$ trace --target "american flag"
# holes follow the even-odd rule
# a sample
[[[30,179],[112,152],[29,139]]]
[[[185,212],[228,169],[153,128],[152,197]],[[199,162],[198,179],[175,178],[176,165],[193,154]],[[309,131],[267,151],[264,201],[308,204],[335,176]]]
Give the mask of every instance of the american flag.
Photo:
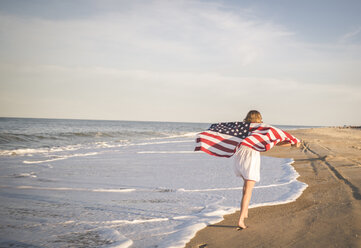
[[[280,129],[267,124],[259,123],[237,122],[224,123],[212,124],[210,128],[206,131],[202,132],[197,135],[195,151],[202,151],[215,156],[224,157],[231,157],[235,152],[238,146],[243,145],[247,146],[257,151],[262,152],[267,151],[280,142],[286,141],[292,144],[299,142],[299,140],[290,134]]]

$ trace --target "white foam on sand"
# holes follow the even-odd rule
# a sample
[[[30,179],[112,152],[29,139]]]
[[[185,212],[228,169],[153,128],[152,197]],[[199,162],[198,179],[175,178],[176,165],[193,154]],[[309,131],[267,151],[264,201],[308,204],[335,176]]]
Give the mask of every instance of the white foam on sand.
[[[244,188],[242,187],[232,187],[230,188],[220,188],[202,189],[197,189],[187,190],[183,188],[178,189],[178,191],[183,192],[202,192],[219,191],[226,191],[241,190]],[[296,179],[285,183],[275,184],[259,186],[255,186],[254,189],[269,188],[273,187],[277,187],[287,185],[292,183],[296,181]]]
[[[146,142],[131,144],[132,145],[139,146],[156,145],[164,144],[179,143],[185,143],[194,142],[194,140],[176,140],[174,141],[164,141],[150,142]]]
[[[153,140],[166,139],[183,138],[187,137],[188,138],[190,137],[195,138],[198,133],[196,132],[188,132],[190,133],[186,133],[178,135],[169,135],[166,137],[158,138],[160,137],[153,138],[149,138],[149,140]]]
[[[60,160],[63,160],[75,157],[80,157],[93,156],[99,154],[98,152],[91,152],[89,153],[84,153],[74,154],[68,155],[58,156],[54,158],[42,160],[35,161],[31,161],[27,160],[23,161],[23,163],[28,164],[38,164],[43,163],[52,162]]]
[[[66,146],[59,147],[45,148],[29,148],[10,150],[1,150],[0,152],[0,156],[27,156],[35,154],[46,154],[60,152],[65,152],[77,150],[83,147],[83,145],[70,145]]]
[[[111,248],[126,248],[130,247],[133,243],[133,241],[127,238],[119,232],[117,230],[108,228],[101,228],[97,230],[96,230],[102,239],[108,240],[112,242],[111,245],[107,245],[106,247]]]
[[[192,151],[140,151],[136,153],[141,154],[173,154],[177,153],[180,154],[191,153],[195,153]]]
[[[0,185],[0,188],[8,188],[26,190],[37,190],[56,191],[76,191],[93,192],[112,193],[127,193],[135,191],[137,189],[95,189],[79,188],[59,187],[41,187],[26,185],[15,186],[5,185]]]

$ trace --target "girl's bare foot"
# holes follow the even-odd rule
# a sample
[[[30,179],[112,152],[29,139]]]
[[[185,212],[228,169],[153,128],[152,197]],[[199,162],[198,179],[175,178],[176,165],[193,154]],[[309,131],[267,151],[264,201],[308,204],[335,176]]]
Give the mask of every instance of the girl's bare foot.
[[[240,218],[239,223],[238,221],[238,225],[239,229],[243,229],[247,228],[247,227],[244,222],[244,219]]]

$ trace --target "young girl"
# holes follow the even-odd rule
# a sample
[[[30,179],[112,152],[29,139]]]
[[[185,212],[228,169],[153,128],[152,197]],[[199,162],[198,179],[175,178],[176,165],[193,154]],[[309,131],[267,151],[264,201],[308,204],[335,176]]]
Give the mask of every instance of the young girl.
[[[243,178],[244,182],[242,198],[240,212],[240,216],[238,224],[239,227],[238,230],[244,229],[247,227],[244,222],[244,218],[248,218],[248,208],[250,201],[252,193],[253,188],[256,182],[260,181],[260,152],[253,149],[245,145],[240,145],[237,150],[235,154],[234,165],[234,171],[236,175]],[[251,126],[257,123],[262,123],[262,117],[260,113],[255,110],[250,110],[243,122],[249,122]],[[281,142],[276,145],[279,146],[290,146],[290,143],[286,142]],[[298,147],[300,143],[298,142],[292,146]]]

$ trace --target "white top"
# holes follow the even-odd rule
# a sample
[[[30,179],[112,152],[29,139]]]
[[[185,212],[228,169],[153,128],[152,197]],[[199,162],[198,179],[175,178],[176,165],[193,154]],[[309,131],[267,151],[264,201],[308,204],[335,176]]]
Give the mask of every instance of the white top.
[[[234,171],[236,175],[236,176],[241,177],[246,180],[252,180],[258,182],[260,179],[260,152],[257,151],[253,149],[243,145],[241,145],[236,152],[234,156]]]

